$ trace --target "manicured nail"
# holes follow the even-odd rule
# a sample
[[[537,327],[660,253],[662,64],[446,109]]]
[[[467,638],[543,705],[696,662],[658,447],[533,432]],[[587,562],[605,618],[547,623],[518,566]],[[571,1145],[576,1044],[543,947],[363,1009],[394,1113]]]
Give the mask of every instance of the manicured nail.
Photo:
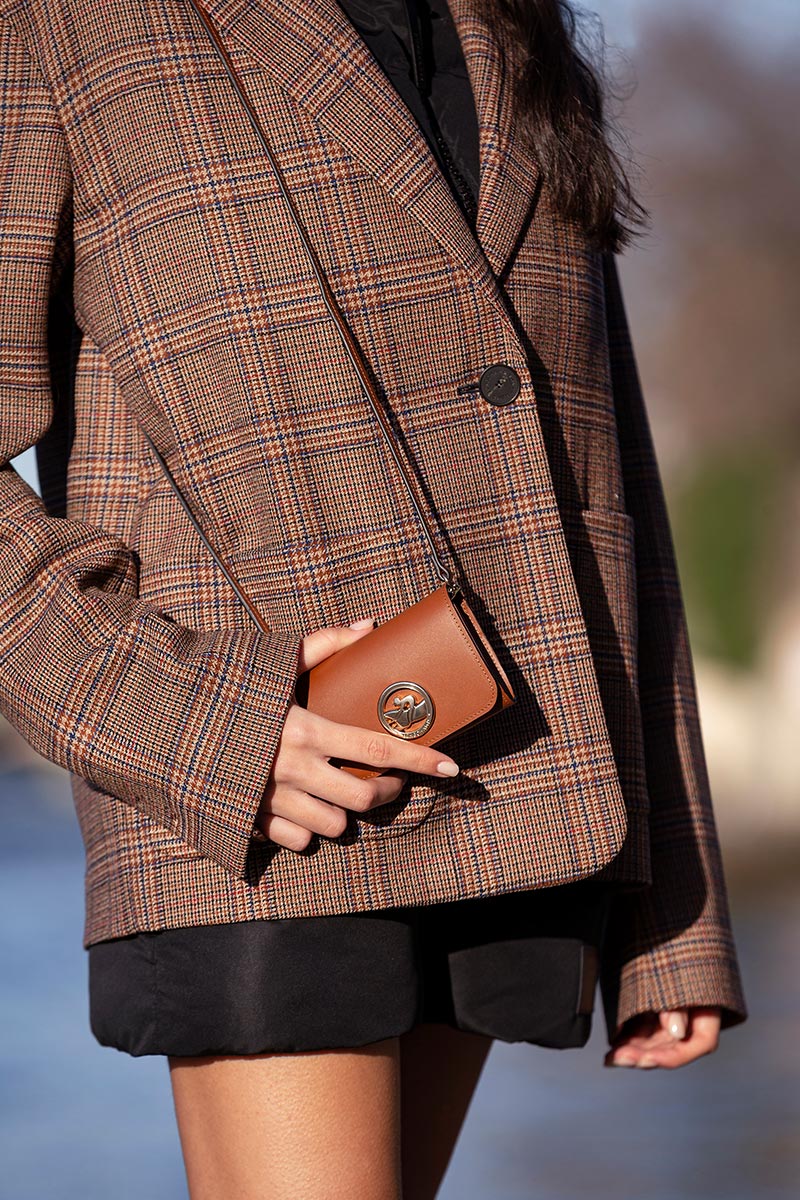
[[[686,1034],[686,1026],[685,1019],[681,1016],[676,1016],[669,1022],[669,1031],[673,1037],[679,1040],[683,1039]]]
[[[657,1065],[656,1061],[651,1056],[644,1055],[639,1060],[637,1065],[641,1068],[647,1069],[656,1067]]]
[[[349,624],[349,628],[356,630],[363,629],[369,627],[375,627],[375,618],[365,618]]]
[[[612,1066],[629,1067],[635,1067],[635,1060],[627,1057],[618,1057],[613,1059],[611,1064]]]
[[[451,777],[458,775],[460,768],[454,761],[442,761],[438,764],[437,768],[440,774]]]

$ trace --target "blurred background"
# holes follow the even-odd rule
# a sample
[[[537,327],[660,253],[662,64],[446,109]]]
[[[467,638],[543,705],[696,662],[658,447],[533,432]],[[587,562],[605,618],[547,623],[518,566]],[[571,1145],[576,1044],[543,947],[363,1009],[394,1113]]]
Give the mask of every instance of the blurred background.
[[[669,502],[696,661],[702,720],[750,1020],[723,1035],[719,1053],[674,1072],[609,1071],[601,1065],[606,1044],[599,1007],[590,1046],[571,1053],[495,1043],[448,1173],[441,1200],[571,1200],[589,1187],[597,1200],[788,1200],[800,1194],[800,671],[800,135],[800,9],[795,0],[670,0],[599,0],[584,11],[588,40],[605,33],[605,64],[618,97],[612,104],[636,164],[637,188],[653,215],[652,227],[619,260],[628,310]],[[185,1200],[186,1192],[165,1059],[131,1057],[96,1044],[89,1031],[85,952],[82,948],[83,854],[66,775],[34,754],[8,726],[0,724],[0,947],[0,1200]],[[14,463],[36,485],[35,463],[30,453]]]

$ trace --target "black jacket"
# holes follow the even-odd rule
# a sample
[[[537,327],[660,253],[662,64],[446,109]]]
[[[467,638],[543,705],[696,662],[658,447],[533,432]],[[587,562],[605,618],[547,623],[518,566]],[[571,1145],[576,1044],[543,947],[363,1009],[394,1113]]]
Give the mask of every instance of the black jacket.
[[[474,99],[462,49],[446,0],[338,0],[341,7],[419,124],[470,223],[474,226],[479,182],[479,134]]]

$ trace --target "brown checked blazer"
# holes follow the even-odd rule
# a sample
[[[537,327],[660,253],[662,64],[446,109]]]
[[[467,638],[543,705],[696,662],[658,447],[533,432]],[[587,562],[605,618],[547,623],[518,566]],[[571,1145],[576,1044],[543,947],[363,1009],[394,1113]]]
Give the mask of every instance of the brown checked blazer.
[[[211,0],[206,9],[251,99],[439,529],[439,554],[455,563],[518,695],[517,705],[446,744],[463,771],[454,781],[412,775],[398,801],[355,817],[342,838],[316,837],[302,855],[249,836],[293,693],[300,638],[316,628],[372,615],[385,622],[436,587],[421,528],[324,305],[262,149],[203,25],[189,0],[0,0],[0,696],[4,714],[39,753],[69,770],[86,851],[86,945],[136,930],[371,909],[536,888],[596,875],[617,886],[601,983],[609,1034],[634,1013],[686,1004],[722,1005],[724,1027],[746,1015],[702,745],[690,649],[668,518],[613,257],[595,252],[555,208],[520,135],[508,85],[519,47],[504,43],[473,0],[450,0],[479,112],[481,175],[477,237],[471,232],[421,132],[334,0]],[[265,623],[258,628],[197,536],[141,434],[144,428],[164,456],[203,527]],[[489,364],[508,364],[522,379],[518,398],[503,406],[485,401],[478,380]],[[36,444],[43,498],[20,478],[8,460]]]

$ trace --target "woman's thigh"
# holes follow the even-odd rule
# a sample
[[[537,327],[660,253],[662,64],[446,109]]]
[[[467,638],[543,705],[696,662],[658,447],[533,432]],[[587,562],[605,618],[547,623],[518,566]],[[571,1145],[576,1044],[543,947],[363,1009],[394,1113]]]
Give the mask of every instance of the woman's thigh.
[[[398,1037],[355,1048],[274,1054],[168,1058],[175,1108],[191,1200],[217,1200],[224,1196],[247,1200],[401,1200],[401,1155],[400,1060]]]
[[[446,1171],[493,1040],[487,1036],[459,1030],[444,1023],[424,1022],[400,1036],[401,1082],[402,1160],[403,1200],[434,1200]]]

